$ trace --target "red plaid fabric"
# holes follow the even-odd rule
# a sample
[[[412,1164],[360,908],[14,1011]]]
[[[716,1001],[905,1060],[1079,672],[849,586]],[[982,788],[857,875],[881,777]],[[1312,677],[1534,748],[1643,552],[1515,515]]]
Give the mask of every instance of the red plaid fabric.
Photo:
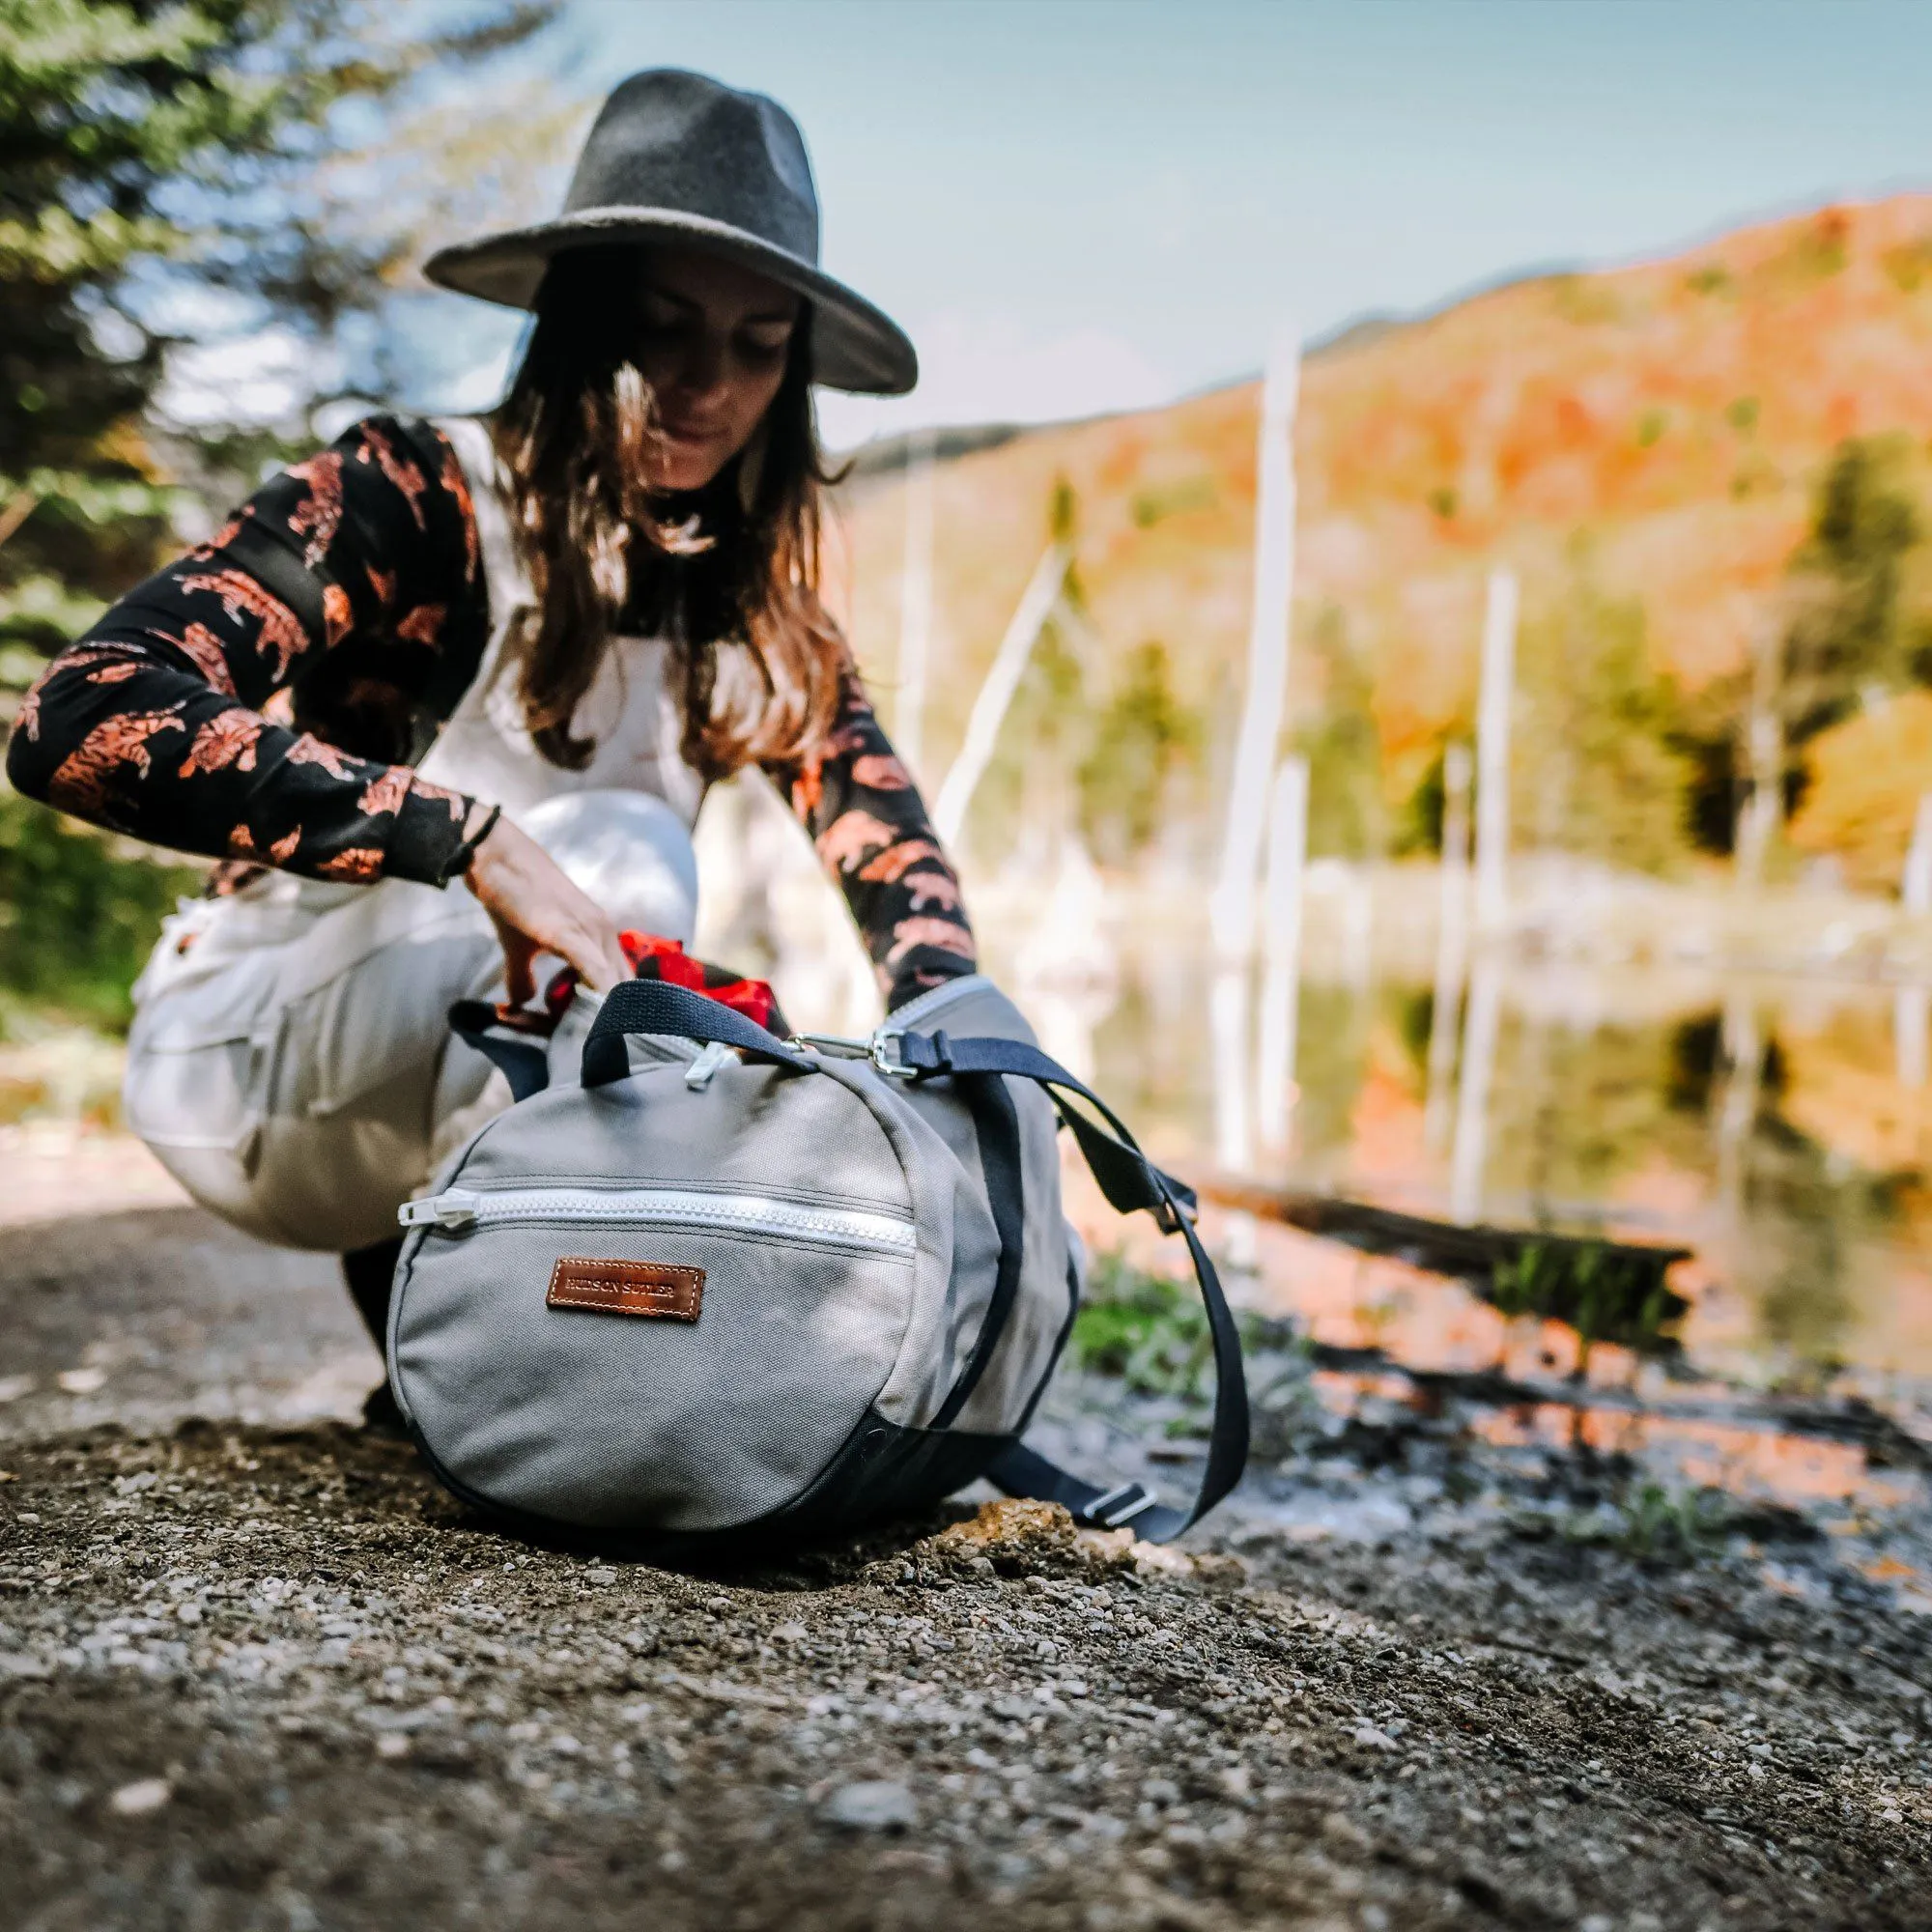
[[[724,968],[687,955],[681,942],[627,929],[618,936],[637,978],[661,980],[693,990],[730,1008],[782,1038],[791,1032],[768,982],[740,977]],[[565,968],[554,977],[545,991],[545,1004],[554,1021],[567,1006],[579,979],[574,968]]]

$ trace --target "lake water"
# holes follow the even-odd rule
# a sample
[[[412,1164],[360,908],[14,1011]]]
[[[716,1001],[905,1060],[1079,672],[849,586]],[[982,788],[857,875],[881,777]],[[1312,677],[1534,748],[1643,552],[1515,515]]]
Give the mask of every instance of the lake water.
[[[1271,1226],[1208,1222],[1223,1249],[1253,1256],[1243,1290],[1259,1305],[1297,1316],[1318,1343],[1379,1353],[1379,1362],[1321,1378],[1334,1406],[1418,1399],[1406,1371],[1502,1372],[1551,1398],[1498,1406],[1477,1424],[1495,1438],[1633,1450],[1676,1479],[1815,1503],[1882,1508],[1918,1494],[1921,1475],[1884,1447],[1885,1421],[1932,1446],[1932,1090],[1925,1073],[1926,991],[1786,975],[1754,977],[1517,958],[1482,963],[1447,1032],[1463,1062],[1430,1079],[1434,1003],[1428,980],[1363,962],[1303,980],[1297,1004],[1294,1097],[1286,1145],[1254,1148],[1247,1168],[1260,1179],[1437,1216],[1690,1247],[1670,1282],[1690,1303],[1676,1359],[1646,1362],[1602,1344],[1581,1360],[1577,1334],[1554,1321],[1506,1320],[1460,1283]],[[1095,1081],[1169,1165],[1200,1177],[1215,1168],[1217,1074],[1205,961],[1141,950],[1077,1015],[1061,1045],[1085,1046]],[[1486,1079],[1466,1054],[1479,1000],[1492,1014]]]

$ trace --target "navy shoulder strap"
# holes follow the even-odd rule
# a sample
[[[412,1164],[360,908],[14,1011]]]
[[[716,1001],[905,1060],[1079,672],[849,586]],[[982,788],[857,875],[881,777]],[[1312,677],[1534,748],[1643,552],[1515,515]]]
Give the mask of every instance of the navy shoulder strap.
[[[1192,1503],[1184,1510],[1163,1506],[1138,1482],[1105,1488],[1075,1476],[1021,1442],[1005,1453],[986,1473],[1007,1493],[1061,1503],[1080,1521],[1111,1528],[1131,1523],[1137,1534],[1159,1543],[1177,1538],[1227,1495],[1243,1474],[1249,1446],[1249,1411],[1238,1330],[1213,1265],[1194,1228],[1194,1193],[1148,1160],[1125,1126],[1085,1084],[1036,1047],[1021,1042],[982,1037],[955,1039],[937,1032],[883,1036],[882,1065],[910,1078],[1001,1075],[1033,1080],[1046,1091],[1063,1122],[1070,1128],[1109,1204],[1123,1212],[1145,1209],[1186,1241],[1209,1324],[1216,1386],[1206,1468]],[[1077,1095],[1097,1111],[1105,1125],[1069,1103],[1066,1094]]]

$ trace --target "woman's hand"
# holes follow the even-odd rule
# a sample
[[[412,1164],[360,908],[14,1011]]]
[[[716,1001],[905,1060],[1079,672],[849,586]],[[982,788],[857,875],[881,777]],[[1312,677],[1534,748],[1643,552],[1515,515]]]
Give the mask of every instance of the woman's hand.
[[[465,879],[494,922],[504,952],[509,1005],[522,1007],[534,997],[533,960],[538,952],[554,952],[578,971],[582,983],[601,994],[632,976],[614,925],[602,909],[581,891],[537,842],[506,817],[500,817],[473,853]]]

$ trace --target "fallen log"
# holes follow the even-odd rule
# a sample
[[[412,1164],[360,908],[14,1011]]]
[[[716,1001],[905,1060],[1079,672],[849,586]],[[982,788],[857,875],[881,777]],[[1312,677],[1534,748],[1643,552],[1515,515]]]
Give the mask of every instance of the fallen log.
[[[1690,1306],[1665,1283],[1669,1266],[1692,1257],[1692,1249],[1442,1221],[1334,1196],[1270,1187],[1242,1179],[1213,1177],[1198,1185],[1202,1199],[1293,1227],[1301,1232],[1463,1282],[1477,1295],[1509,1316],[1539,1315],[1570,1323],[1585,1344],[1608,1341],[1651,1355],[1676,1352],[1674,1329]]]

